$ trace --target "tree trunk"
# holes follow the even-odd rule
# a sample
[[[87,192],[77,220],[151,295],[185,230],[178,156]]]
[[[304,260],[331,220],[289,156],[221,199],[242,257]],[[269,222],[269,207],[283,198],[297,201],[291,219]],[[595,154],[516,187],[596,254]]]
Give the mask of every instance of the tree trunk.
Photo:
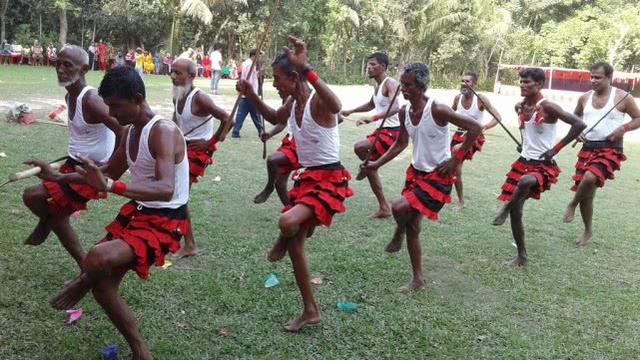
[[[94,17],[93,22],[93,29],[92,34],[91,43],[92,45],[95,41],[96,33],[96,20]]]
[[[11,0],[0,0],[0,41],[2,40],[6,40],[6,14],[8,7],[9,1]]]
[[[59,30],[59,43],[63,46],[66,44],[67,40],[67,35],[68,27],[67,18],[66,7],[61,7],[59,10],[60,29]]]
[[[43,14],[39,13],[39,40],[41,43],[42,39],[42,15]]]

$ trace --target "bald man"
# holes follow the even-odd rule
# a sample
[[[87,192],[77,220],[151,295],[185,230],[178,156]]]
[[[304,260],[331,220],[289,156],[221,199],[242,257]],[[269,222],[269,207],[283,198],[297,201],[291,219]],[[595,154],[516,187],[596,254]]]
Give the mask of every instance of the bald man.
[[[115,118],[109,116],[109,110],[95,89],[87,85],[85,76],[89,68],[89,56],[81,47],[66,44],[60,51],[56,65],[56,73],[59,85],[67,90],[65,98],[68,108],[69,122],[69,138],[66,163],[59,169],[61,173],[75,173],[75,166],[80,165],[80,158],[87,158],[99,165],[105,165],[109,160],[115,147],[117,138],[121,136],[123,130]],[[76,211],[85,210],[88,200],[106,198],[106,193],[99,192],[87,185],[74,183],[64,184],[47,181],[28,188],[23,192],[23,202],[39,218],[39,222],[24,244],[37,246],[44,242],[52,230],[81,269],[85,254],[81,246],[77,235],[69,223],[69,216]]]
[[[198,177],[203,176],[207,166],[213,163],[212,154],[217,150],[216,143],[224,140],[223,128],[225,123],[230,122],[229,116],[224,110],[217,106],[205,92],[194,86],[193,82],[196,76],[196,66],[191,60],[180,58],[173,63],[171,70],[171,77],[173,85],[173,98],[175,107],[174,120],[178,124],[184,135],[187,145],[187,154],[189,162],[189,189],[193,183],[198,182]],[[185,244],[176,256],[179,258],[197,255],[197,250],[191,227],[191,216],[189,211],[187,217],[189,231],[185,235]],[[221,123],[214,134],[213,118],[218,119]]]

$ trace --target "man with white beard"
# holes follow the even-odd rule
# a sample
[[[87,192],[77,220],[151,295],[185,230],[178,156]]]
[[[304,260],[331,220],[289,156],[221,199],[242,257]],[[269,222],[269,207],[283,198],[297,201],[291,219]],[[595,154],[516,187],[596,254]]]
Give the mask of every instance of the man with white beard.
[[[89,57],[86,51],[75,45],[65,45],[60,51],[56,65],[56,72],[59,86],[65,87],[69,118],[69,131],[68,154],[66,162],[60,169],[61,174],[75,172],[75,167],[81,165],[80,158],[90,159],[100,166],[108,162],[114,150],[116,143],[123,133],[123,129],[115,119],[109,115],[109,110],[95,89],[87,85],[85,75],[89,69]],[[28,188],[23,192],[23,202],[39,219],[38,224],[24,244],[36,246],[43,243],[52,231],[56,234],[62,244],[81,268],[85,255],[77,235],[70,225],[69,216],[77,211],[86,209],[88,200],[105,198],[107,193],[99,192],[88,185],[75,183],[61,184],[44,180],[42,183]]]
[[[207,94],[193,85],[196,74],[196,66],[190,59],[178,58],[171,67],[171,77],[173,85],[173,98],[175,106],[174,121],[178,124],[184,135],[187,145],[187,154],[189,162],[189,188],[194,183],[198,182],[198,177],[203,176],[207,166],[213,163],[212,155],[217,149],[216,144],[224,140],[225,135],[223,131],[225,124],[230,121],[229,114],[215,104]],[[197,251],[191,224],[191,214],[187,210],[188,231],[185,235],[185,246],[176,254],[178,258],[197,255]],[[214,135],[213,117],[218,119],[221,123]]]

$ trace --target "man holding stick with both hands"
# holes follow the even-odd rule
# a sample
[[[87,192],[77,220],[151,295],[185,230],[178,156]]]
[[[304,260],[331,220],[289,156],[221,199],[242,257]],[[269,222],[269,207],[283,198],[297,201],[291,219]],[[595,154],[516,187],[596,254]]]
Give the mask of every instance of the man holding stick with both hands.
[[[275,123],[288,123],[296,141],[298,158],[302,167],[294,176],[294,186],[289,192],[290,204],[284,208],[279,220],[280,235],[267,257],[271,261],[278,261],[288,252],[291,259],[297,284],[301,292],[304,305],[303,313],[285,326],[287,331],[297,332],[307,324],[317,324],[322,318],[315,302],[309,276],[309,270],[304,252],[304,241],[311,236],[316,225],[330,226],[334,214],[345,212],[344,200],[354,194],[347,184],[351,174],[340,164],[339,148],[338,115],[341,109],[341,104],[338,98],[308,65],[305,46],[302,41],[293,37],[288,37],[293,50],[285,48],[284,53],[276,57],[272,65],[275,87],[282,98],[292,97],[285,104],[275,111],[264,104],[255,93],[247,81],[242,80],[238,82],[237,89],[270,121],[275,118]]]
[[[83,182],[101,192],[109,192],[132,199],[121,208],[115,220],[106,227],[107,235],[89,251],[82,264],[82,273],[64,287],[58,295],[51,300],[51,306],[61,310],[70,309],[90,291],[113,323],[129,344],[134,359],[152,359],[151,355],[136,325],[134,316],[118,293],[119,286],[127,270],[134,270],[141,279],[148,279],[150,265],[162,266],[167,252],[175,253],[180,247],[180,239],[188,230],[186,207],[189,195],[189,168],[185,139],[176,124],[153,113],[146,102],[144,84],[136,71],[129,67],[118,67],[106,73],[98,91],[109,107],[109,112],[123,125],[132,125],[108,165],[100,168],[88,158],[81,158],[84,167],[76,166],[78,173],[61,175],[53,173],[45,162],[33,162],[42,168],[41,178],[60,183]],[[128,168],[131,173],[131,183],[116,181]]]
[[[342,112],[342,116],[348,116],[353,113],[364,112],[375,110],[375,114],[370,118],[358,120],[356,124],[358,126],[365,124],[374,123],[377,127],[367,138],[355,144],[354,151],[361,161],[367,159],[374,161],[387,151],[399,136],[400,126],[397,113],[399,108],[397,98],[392,98],[397,91],[399,86],[396,80],[386,76],[385,72],[389,64],[389,60],[386,54],[378,52],[371,54],[368,58],[367,71],[369,78],[373,78],[376,82],[374,93],[370,101],[354,109]],[[379,206],[378,211],[371,215],[371,218],[386,218],[392,215],[391,208],[385,197],[380,179],[377,170],[367,170],[366,175]],[[381,128],[379,123],[389,109],[388,115]]]
[[[620,89],[611,86],[613,75],[613,67],[607,63],[596,63],[591,66],[591,83],[593,90],[582,95],[579,99],[574,114],[582,118],[589,129],[578,138],[584,145],[579,153],[576,165],[576,172],[573,178],[575,185],[571,188],[575,193],[574,197],[568,205],[563,218],[564,223],[568,223],[574,220],[576,207],[580,205],[580,211],[584,225],[584,232],[576,241],[576,245],[583,246],[590,242],[592,235],[593,201],[598,187],[603,187],[607,179],[613,180],[615,171],[620,170],[621,162],[627,159],[623,152],[623,137],[626,132],[634,130],[640,127],[640,109],[633,98]],[[633,119],[629,123],[624,123],[625,113]]]
[[[67,44],[61,49],[56,66],[56,73],[59,85],[65,88],[67,92],[66,101],[68,105],[69,121],[69,132],[68,155],[66,162],[60,169],[60,173],[74,173],[81,157],[89,159],[99,165],[105,165],[109,160],[116,144],[116,135],[120,136],[122,129],[116,120],[109,115],[109,109],[93,88],[87,85],[85,76],[89,69],[89,56],[82,48]],[[76,211],[85,210],[88,200],[105,198],[106,194],[85,184],[67,183],[62,184],[45,180],[40,184],[25,189],[23,196],[24,203],[39,219],[38,224],[26,241],[26,245],[39,245],[45,241],[52,230],[55,234],[80,268],[85,255],[77,235],[69,223],[69,216]],[[34,166],[37,162],[27,162]]]

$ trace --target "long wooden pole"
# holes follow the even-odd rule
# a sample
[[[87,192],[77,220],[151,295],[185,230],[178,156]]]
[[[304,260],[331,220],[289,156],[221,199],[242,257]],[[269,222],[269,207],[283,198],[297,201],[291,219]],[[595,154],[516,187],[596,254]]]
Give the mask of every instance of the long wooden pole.
[[[256,54],[254,59],[245,78],[245,79],[249,79],[260,58],[261,51],[266,41],[266,39],[270,32],[272,22],[276,14],[281,1],[282,0],[276,0],[271,10],[271,14],[267,21],[266,25],[265,30],[256,50]],[[226,136],[231,129],[234,124],[234,120],[239,104],[241,97],[240,93],[237,97],[231,112],[229,119],[226,123],[222,133],[224,139]]]

